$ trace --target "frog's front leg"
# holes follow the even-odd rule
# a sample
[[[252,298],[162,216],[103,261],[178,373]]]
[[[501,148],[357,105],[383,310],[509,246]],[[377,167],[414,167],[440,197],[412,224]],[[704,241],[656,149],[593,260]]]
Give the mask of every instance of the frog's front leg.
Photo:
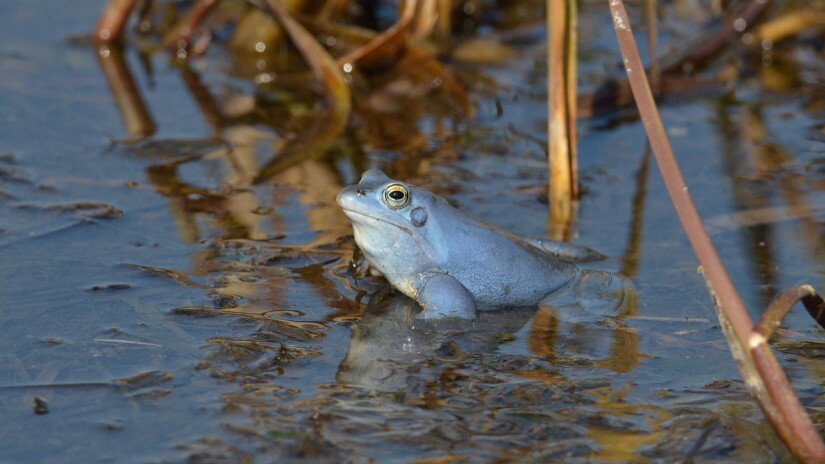
[[[415,277],[413,283],[416,299],[423,308],[422,312],[418,314],[417,319],[440,319],[447,318],[474,319],[476,315],[476,307],[471,293],[456,278],[448,274],[440,272],[424,272]]]

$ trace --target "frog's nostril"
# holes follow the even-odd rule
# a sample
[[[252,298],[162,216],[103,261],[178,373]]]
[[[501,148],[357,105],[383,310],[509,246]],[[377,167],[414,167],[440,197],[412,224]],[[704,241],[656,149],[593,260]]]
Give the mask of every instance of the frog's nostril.
[[[363,196],[365,195],[365,191],[362,189],[356,189],[355,192],[357,196]]]

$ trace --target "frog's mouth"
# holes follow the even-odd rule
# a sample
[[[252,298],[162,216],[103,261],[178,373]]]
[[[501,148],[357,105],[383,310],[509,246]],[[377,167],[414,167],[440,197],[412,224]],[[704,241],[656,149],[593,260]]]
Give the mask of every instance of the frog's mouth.
[[[389,221],[385,219],[377,217],[360,212],[352,210],[353,209],[342,208],[346,215],[353,219],[360,220],[361,218],[365,218],[369,220],[381,222],[392,226],[408,234],[413,235],[410,229],[394,222]],[[351,216],[357,216],[354,218]]]

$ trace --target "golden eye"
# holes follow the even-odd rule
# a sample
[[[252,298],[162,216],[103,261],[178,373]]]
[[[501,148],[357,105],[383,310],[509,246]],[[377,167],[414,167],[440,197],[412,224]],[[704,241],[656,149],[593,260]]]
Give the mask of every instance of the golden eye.
[[[384,201],[391,209],[399,209],[407,205],[410,200],[409,192],[405,186],[398,184],[393,184],[386,188],[383,195]]]

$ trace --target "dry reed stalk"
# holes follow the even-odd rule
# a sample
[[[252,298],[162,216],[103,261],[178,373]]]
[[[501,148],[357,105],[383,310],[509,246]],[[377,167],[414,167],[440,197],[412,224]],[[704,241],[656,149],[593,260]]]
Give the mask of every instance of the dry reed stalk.
[[[317,16],[316,14],[317,19],[323,22],[327,22],[337,14],[344,12],[351,2],[351,0],[326,0],[323,5],[318,11]]]
[[[162,41],[165,46],[177,50],[184,50],[188,48],[191,38],[204,19],[217,3],[217,0],[197,0],[189,9],[185,15],[165,36]]]
[[[329,104],[335,126],[329,129],[337,134],[341,132],[348,122],[351,108],[351,102],[349,88],[338,64],[307,30],[302,27],[277,0],[266,0],[267,7],[290,38],[311,69],[314,75],[323,85],[327,92],[327,100]]]
[[[622,0],[608,0],[619,45],[635,101],[662,176],[681,223],[698,258],[710,292],[715,301],[715,309],[732,354],[748,387],[776,432],[797,459],[805,463],[825,463],[825,445],[790,386],[785,375],[768,346],[765,335],[756,329],[705,231],[676,162],[650,90]],[[778,325],[778,313],[784,314],[795,300],[788,303],[786,294],[778,303],[770,305],[767,317],[771,322],[758,326]],[[811,299],[807,292],[799,295],[805,304],[805,298]]]
[[[658,96],[660,91],[661,75],[661,68],[658,57],[657,42],[658,32],[656,12],[657,0],[644,0],[643,4],[646,29],[647,42],[649,61],[649,79],[654,94]]]
[[[758,0],[760,1],[739,2],[726,16],[720,28],[710,35],[704,32],[693,40],[679,40],[689,45],[680,47],[681,51],[675,53],[671,52],[659,58],[660,76],[659,85],[660,95],[679,93],[690,91],[694,92],[709,84],[709,81],[687,74],[691,74],[715,58],[733,42],[739,39],[740,32],[736,27],[752,27],[771,4],[771,0]],[[627,105],[631,103],[629,84],[624,80],[619,82],[611,82],[598,88],[595,92],[582,96],[578,106],[579,116],[584,118],[592,116],[606,110],[613,110]]]
[[[626,247],[621,259],[619,273],[632,279],[637,273],[641,250],[641,242],[643,231],[645,204],[647,189],[651,152],[648,145],[641,160],[640,165],[636,173],[636,190],[633,197],[631,209],[632,214],[629,234]]]
[[[119,39],[130,13],[136,4],[138,0],[110,0],[105,7],[92,36],[92,41],[99,45],[110,43]]]
[[[801,301],[806,309],[813,318],[822,326],[825,321],[825,300],[819,295],[814,290],[810,285],[799,285],[785,289],[780,295],[776,296],[762,315],[754,328],[754,332],[767,340],[779,326],[781,321],[797,301]]]
[[[184,84],[201,113],[204,119],[215,133],[219,132],[225,124],[225,118],[217,101],[212,95],[206,85],[201,82],[198,74],[187,65],[181,68],[181,76]]]
[[[409,32],[414,22],[418,8],[418,0],[405,0],[398,21],[386,30],[367,43],[341,57],[338,61],[359,67],[368,67],[383,64],[397,56],[407,45],[410,39]]]
[[[284,7],[278,0],[265,0],[266,7],[289,37],[292,42],[309,66],[315,79],[323,85],[328,108],[328,117],[321,123],[307,128],[305,132],[290,140],[271,161],[261,168],[253,183],[258,184],[267,180],[276,174],[311,157],[320,156],[346,128],[351,112],[351,94],[341,67],[318,42]]]
[[[122,118],[129,139],[142,139],[151,135],[156,131],[156,125],[142,98],[138,87],[134,80],[123,55],[123,51],[116,46],[108,47],[104,46],[97,50],[98,60]]]
[[[766,22],[758,27],[755,32],[759,41],[769,40],[774,43],[805,30],[811,28],[816,27],[820,28],[825,27],[825,14],[818,12],[814,7],[802,9],[788,13]]]
[[[449,38],[451,33],[452,15],[452,2],[449,0],[437,0],[437,8],[438,14],[436,30],[438,38],[443,39]]]
[[[673,73],[680,74],[686,71],[694,71],[715,57],[722,51],[728,48],[730,44],[738,40],[743,28],[747,28],[756,23],[765,11],[771,4],[773,0],[756,0],[754,1],[742,2],[736,5],[723,21],[722,26],[718,31],[711,35],[703,35],[689,47],[689,51],[684,55],[678,55],[668,64],[664,63],[669,60],[663,59],[662,74],[668,74]]]
[[[577,8],[576,0],[568,0],[566,12],[565,47],[565,70],[567,127],[569,149],[570,179],[570,191],[573,199],[578,199],[579,191],[577,169],[577,95]]]
[[[576,70],[575,0],[547,0],[548,49],[547,53],[548,91],[548,162],[549,176],[548,183],[549,220],[548,237],[558,240],[567,240],[575,208],[575,200],[578,194],[576,151]]]
[[[414,21],[411,35],[414,40],[426,39],[427,37],[431,36],[436,26],[438,18],[437,7],[437,0],[421,0],[419,3],[419,8]]]

